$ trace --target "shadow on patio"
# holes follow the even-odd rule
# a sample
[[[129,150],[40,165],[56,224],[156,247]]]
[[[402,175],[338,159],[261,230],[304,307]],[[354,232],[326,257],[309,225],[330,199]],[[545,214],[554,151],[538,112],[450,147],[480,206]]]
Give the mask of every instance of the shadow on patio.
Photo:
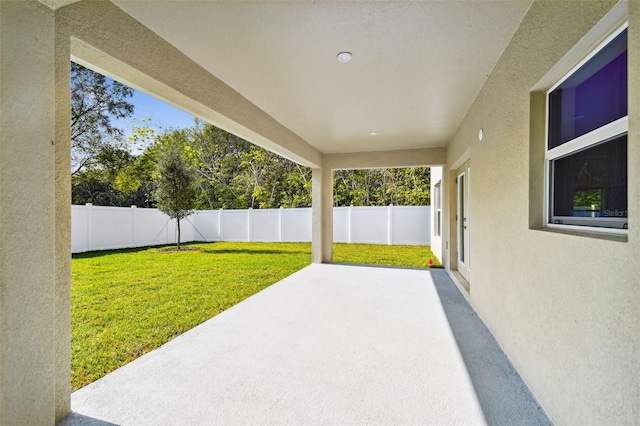
[[[286,278],[159,348],[73,394],[72,405],[74,412],[59,425],[97,424],[452,424],[529,425],[550,423],[493,338],[444,271],[327,264],[310,266]]]

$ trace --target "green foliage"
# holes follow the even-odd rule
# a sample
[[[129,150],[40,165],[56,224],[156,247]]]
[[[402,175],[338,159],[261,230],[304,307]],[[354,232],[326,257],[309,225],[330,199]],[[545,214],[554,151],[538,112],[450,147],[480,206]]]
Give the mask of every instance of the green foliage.
[[[113,126],[111,120],[128,117],[133,113],[133,105],[127,102],[127,98],[133,96],[133,90],[117,82],[108,79],[102,75],[71,61],[71,155],[72,175],[77,174],[99,162],[98,157],[104,149],[124,148],[123,131]]]
[[[597,189],[592,189],[577,191],[574,192],[573,205],[573,210],[580,210],[584,209],[597,211],[602,209],[603,194],[604,190],[599,188]]]
[[[134,128],[126,144],[122,139],[122,131],[112,126],[110,119],[130,116],[134,107],[125,101],[132,94],[132,90],[72,62],[72,153],[74,168],[72,179],[72,199],[74,204],[92,203],[98,205],[160,207],[158,195],[165,201],[170,192],[164,189],[154,195],[154,180],[160,182],[156,164],[160,159],[159,153],[170,148],[175,160],[181,157],[183,170],[191,169],[195,174],[194,180],[195,202],[187,208],[172,207],[169,211],[184,217],[180,211],[199,209],[293,208],[311,206],[311,169],[294,163],[216,127],[196,119],[193,126],[187,129],[167,130],[157,129],[146,119]],[[427,205],[430,200],[429,184],[430,176],[428,168],[409,168],[405,169],[346,170],[336,172],[334,178],[334,206],[404,205]],[[184,200],[191,197],[191,185],[186,185],[181,193]],[[137,155],[130,153],[132,147],[143,152]],[[182,178],[192,177],[186,171]]]
[[[428,205],[430,201],[430,172],[428,167],[415,167],[411,168],[356,170],[344,170],[336,171],[334,175],[334,205],[339,206],[377,206],[393,204],[398,205]]]
[[[351,244],[335,243],[333,246],[334,262],[340,263],[380,265],[389,266],[426,268],[433,267],[442,267],[440,263],[432,252],[429,246],[399,246],[364,244]],[[428,264],[431,260],[432,265]]]
[[[199,174],[199,208],[216,209],[220,208],[231,209],[293,207],[310,206],[311,170],[294,163],[209,124],[196,120],[195,125],[189,130],[190,136],[189,143],[185,150]]]
[[[162,143],[157,160],[157,166],[154,177],[156,184],[155,197],[158,209],[172,218],[177,220],[177,228],[178,232],[177,247],[180,248],[180,221],[193,212],[197,201],[196,184],[196,176],[191,166],[183,156],[186,132],[177,130],[163,136]]]
[[[164,253],[155,248],[120,250],[87,253],[74,255],[72,261],[72,355],[72,389],[77,390],[135,359],[309,264],[311,249],[308,243],[214,243],[189,245],[200,247],[199,251]],[[346,244],[335,244],[334,249],[335,262],[424,267],[432,255],[429,247]]]
[[[152,194],[154,186],[151,176],[156,166],[157,151],[148,150],[139,156],[134,156],[127,150],[115,147],[104,147],[97,157],[95,164],[84,169],[72,176],[72,204],[79,204],[92,203],[96,205],[123,206],[155,207],[155,201]]]
[[[194,127],[189,129],[190,137],[185,151],[199,174],[199,208],[217,209],[276,208],[311,207],[311,169],[301,166],[206,123],[196,120]],[[390,205],[427,205],[430,200],[430,168],[420,168],[337,171],[334,178],[334,206]]]

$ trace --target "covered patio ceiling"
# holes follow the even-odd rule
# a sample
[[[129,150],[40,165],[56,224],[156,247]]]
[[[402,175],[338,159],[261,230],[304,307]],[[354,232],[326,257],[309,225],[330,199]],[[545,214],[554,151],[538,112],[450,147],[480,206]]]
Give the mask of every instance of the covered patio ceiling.
[[[114,0],[115,4],[322,153],[336,153],[441,147],[447,144],[504,50],[531,4],[531,0],[516,1],[336,2],[225,2],[211,1],[191,2],[157,1]],[[338,63],[336,55],[343,50],[352,53],[354,58],[348,63]]]

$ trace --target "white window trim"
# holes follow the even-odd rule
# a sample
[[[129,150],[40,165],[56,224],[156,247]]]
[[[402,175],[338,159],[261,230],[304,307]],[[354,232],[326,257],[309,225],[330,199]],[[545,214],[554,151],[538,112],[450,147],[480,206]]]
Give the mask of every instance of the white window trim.
[[[593,146],[628,132],[628,116],[626,116],[614,121],[552,149],[546,151],[545,160],[554,160]]]
[[[434,218],[434,235],[438,237],[442,237],[442,190],[441,179],[434,185],[434,189],[436,193],[435,201]]]
[[[545,166],[544,174],[545,178],[544,227],[552,229],[560,229],[599,233],[628,235],[628,229],[611,228],[551,223],[551,184],[550,167],[551,161],[593,146],[628,132],[628,115],[569,141],[555,148],[548,149],[549,137],[549,94],[563,83],[606,46],[625,30],[628,29],[628,21],[626,21],[590,51],[588,55],[577,64],[546,92],[545,97]]]

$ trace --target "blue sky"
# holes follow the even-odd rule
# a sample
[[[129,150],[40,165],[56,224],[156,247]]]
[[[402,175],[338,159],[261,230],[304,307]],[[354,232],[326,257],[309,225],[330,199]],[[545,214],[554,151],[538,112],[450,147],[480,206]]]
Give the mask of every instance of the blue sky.
[[[193,125],[194,117],[178,109],[141,92],[134,90],[134,96],[127,101],[134,105],[134,112],[133,116],[123,119],[116,120],[112,123],[121,129],[125,132],[125,136],[129,135],[134,125],[142,126],[142,120],[151,119],[151,126],[156,128],[160,127],[164,129],[189,127]]]

